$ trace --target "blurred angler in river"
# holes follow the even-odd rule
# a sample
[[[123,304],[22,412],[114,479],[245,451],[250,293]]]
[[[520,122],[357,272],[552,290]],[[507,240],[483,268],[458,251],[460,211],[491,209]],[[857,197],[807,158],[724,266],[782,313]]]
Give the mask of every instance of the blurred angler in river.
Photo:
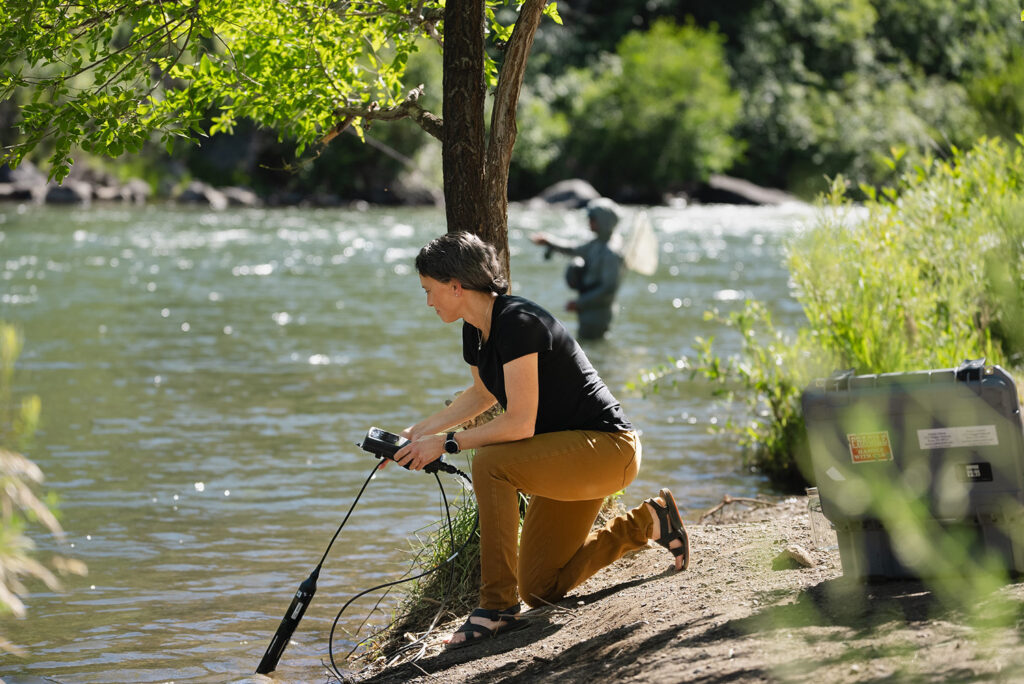
[[[594,235],[594,239],[581,245],[570,245],[544,233],[538,233],[531,236],[531,240],[536,244],[547,247],[545,259],[554,251],[571,256],[565,275],[568,286],[579,293],[576,299],[569,301],[566,306],[567,311],[577,311],[579,323],[577,337],[582,340],[600,339],[608,332],[612,321],[615,296],[621,283],[624,259],[614,248],[612,240],[622,215],[615,202],[607,198],[597,198],[589,202],[586,207],[590,228]]]

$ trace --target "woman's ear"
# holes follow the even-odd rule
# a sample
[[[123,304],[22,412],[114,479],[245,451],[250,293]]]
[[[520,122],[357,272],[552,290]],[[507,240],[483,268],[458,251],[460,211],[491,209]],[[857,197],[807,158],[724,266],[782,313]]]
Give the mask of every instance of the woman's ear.
[[[462,293],[463,288],[459,280],[452,279],[448,284],[453,290],[454,297],[460,297]]]

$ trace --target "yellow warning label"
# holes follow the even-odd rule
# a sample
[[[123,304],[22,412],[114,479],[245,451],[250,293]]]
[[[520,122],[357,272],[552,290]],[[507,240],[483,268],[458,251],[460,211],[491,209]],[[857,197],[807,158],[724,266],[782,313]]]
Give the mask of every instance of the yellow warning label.
[[[887,431],[869,433],[847,434],[848,442],[853,463],[858,463],[894,460],[889,435]]]

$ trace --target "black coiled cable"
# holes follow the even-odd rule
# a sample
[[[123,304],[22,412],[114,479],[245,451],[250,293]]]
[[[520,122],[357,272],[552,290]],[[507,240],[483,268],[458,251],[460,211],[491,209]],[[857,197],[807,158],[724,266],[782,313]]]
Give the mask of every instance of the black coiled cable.
[[[334,657],[333,640],[337,626],[344,611],[356,600],[373,592],[423,578],[452,563],[464,550],[476,532],[479,520],[477,515],[474,520],[473,528],[460,547],[441,563],[435,567],[414,576],[388,582],[366,589],[354,595],[343,605],[334,618],[329,636],[328,647],[331,671],[340,681],[344,681],[344,675],[338,667]],[[438,474],[438,470],[460,476],[472,486],[472,480],[466,473],[439,458],[424,469],[434,475],[441,494],[451,541],[451,548],[456,543],[447,496]],[[375,473],[371,472],[331,541],[320,562],[321,566],[331,546],[340,533],[355,506]],[[439,613],[443,610],[444,604],[448,597],[447,592],[439,609]],[[449,583],[449,593],[454,575],[454,565]],[[358,643],[347,655],[351,654],[359,645]],[[374,471],[378,469],[379,464],[374,466]]]

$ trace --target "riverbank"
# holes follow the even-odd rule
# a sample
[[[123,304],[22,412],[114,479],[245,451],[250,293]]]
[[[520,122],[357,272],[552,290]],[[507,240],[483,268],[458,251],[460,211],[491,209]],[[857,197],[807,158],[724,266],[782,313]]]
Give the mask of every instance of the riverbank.
[[[812,547],[804,497],[775,500],[770,506],[748,508],[734,503],[703,524],[689,523],[693,558],[688,572],[668,573],[668,555],[653,545],[603,570],[555,606],[529,611],[530,627],[484,644],[448,653],[440,642],[465,616],[452,619],[431,638],[426,655],[417,662],[364,673],[360,682],[378,684],[405,682],[746,682],[1003,681],[1020,681],[1024,674],[1024,647],[1019,627],[1024,616],[1024,583],[1008,584],[985,601],[984,624],[968,620],[960,611],[942,605],[921,582],[853,583],[843,580],[838,551],[811,551],[815,566],[773,570],[773,560],[788,546]]]
[[[0,163],[0,202],[87,206],[93,203],[142,205],[154,200],[188,206],[198,206],[220,211],[232,207],[287,207],[368,209],[371,205],[398,206],[443,207],[444,199],[440,188],[427,184],[396,180],[369,194],[345,198],[335,194],[311,189],[275,189],[261,195],[250,188],[228,185],[217,186],[186,177],[183,167],[154,182],[154,187],[140,178],[120,179],[110,172],[80,164],[73,167],[68,177],[59,183],[48,180],[47,175],[30,161],[25,161],[14,170]],[[667,193],[661,199],[668,206],[684,206],[690,203],[776,206],[802,203],[799,198],[782,190],[758,186],[752,182],[719,174],[712,174],[708,180],[695,185],[689,194]],[[536,208],[553,207],[577,209],[601,194],[584,179],[566,179],[550,186],[533,197],[511,198]]]

